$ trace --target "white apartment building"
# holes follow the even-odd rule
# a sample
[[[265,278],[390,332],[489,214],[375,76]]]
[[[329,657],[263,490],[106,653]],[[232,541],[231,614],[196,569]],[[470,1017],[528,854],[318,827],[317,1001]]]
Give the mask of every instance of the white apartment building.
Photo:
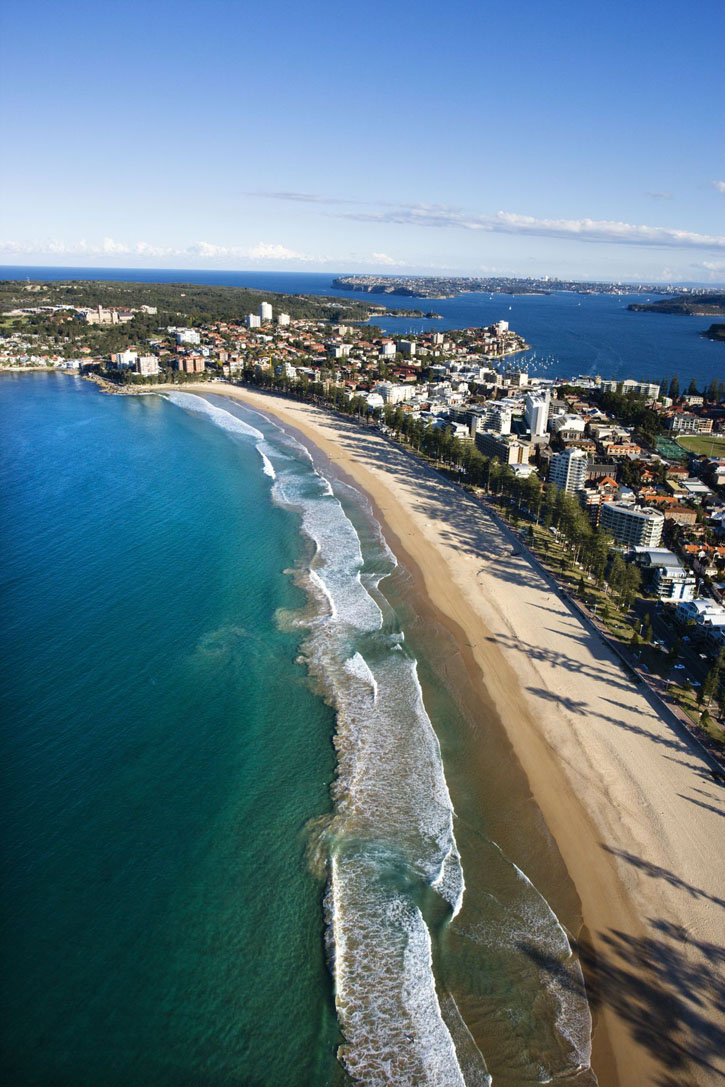
[[[416,389],[414,385],[401,385],[385,381],[377,384],[372,391],[382,396],[384,403],[393,405],[411,400],[416,393]]]
[[[525,403],[525,416],[529,430],[532,436],[542,436],[546,433],[549,413],[549,397],[548,392],[537,392],[533,391],[526,394]]]
[[[621,388],[622,394],[627,395],[634,394],[642,397],[646,399],[658,399],[660,392],[660,386],[657,384],[653,384],[645,382],[640,382],[633,379],[626,379],[622,381],[610,380],[603,380],[599,386],[602,390],[616,392]]]
[[[586,426],[586,421],[580,416],[574,414],[564,413],[560,413],[551,419],[550,428],[554,433],[558,433],[563,430],[569,433],[583,434]]]
[[[273,317],[273,309],[272,305],[266,302],[261,302],[259,309],[259,316],[262,321],[272,321]]]
[[[587,454],[577,448],[571,448],[552,456],[549,468],[549,482],[553,483],[561,489],[573,494],[583,488],[585,483],[588,460]]]
[[[649,578],[652,587],[660,599],[672,603],[686,602],[694,599],[696,588],[696,578],[682,563],[674,553],[665,548],[634,547],[633,560]]]
[[[624,506],[618,503],[606,502],[601,506],[600,526],[603,530],[611,534],[617,542],[627,545],[632,548],[639,546],[653,548],[657,548],[661,541],[665,518],[662,512],[658,510]]]
[[[682,413],[671,416],[667,421],[667,425],[671,432],[676,433],[690,434],[707,433],[711,432],[712,428],[712,419],[706,419],[687,413]]]
[[[396,347],[394,342],[390,341],[386,341],[382,343],[381,354],[384,358],[390,358],[395,356],[396,352]]]
[[[347,357],[351,354],[352,345],[347,343],[336,343],[328,346],[328,351],[332,358],[340,358]]]
[[[245,321],[247,328],[261,328],[261,316],[254,314],[249,313],[246,318]]]
[[[416,352],[416,343],[413,341],[402,340],[397,343],[397,349],[400,353],[409,357],[415,356]]]
[[[138,357],[137,352],[130,350],[116,353],[112,355],[112,361],[115,367],[120,370],[130,369],[134,369],[136,365]]]
[[[279,313],[277,319],[277,324],[281,327],[285,327],[290,325],[290,318],[289,314],[285,313]]]
[[[506,435],[511,434],[512,412],[510,407],[499,402],[491,402],[485,406],[485,413],[482,418],[480,426],[480,430],[501,435]]]
[[[200,332],[194,329],[175,329],[174,332],[177,345],[199,345],[201,341],[201,336]]]

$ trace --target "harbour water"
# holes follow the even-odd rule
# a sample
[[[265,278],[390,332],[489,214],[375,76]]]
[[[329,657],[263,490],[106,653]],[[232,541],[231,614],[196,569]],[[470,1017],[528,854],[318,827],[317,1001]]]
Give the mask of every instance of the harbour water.
[[[629,312],[627,305],[647,298],[637,295],[596,295],[559,292],[548,295],[495,295],[472,293],[449,299],[409,298],[335,290],[330,286],[335,275],[315,273],[75,268],[17,268],[0,266],[0,279],[92,279],[149,282],[180,282],[241,286],[285,293],[322,294],[366,300],[399,309],[415,309],[440,314],[441,319],[379,318],[375,322],[392,335],[403,335],[427,329],[445,330],[487,325],[502,319],[525,338],[532,349],[520,358],[534,375],[569,378],[580,374],[620,380],[628,377],[654,382],[677,374],[683,387],[693,379],[700,387],[725,377],[725,347],[700,335],[718,318]]]
[[[576,922],[555,849],[515,781],[494,723],[478,708],[476,749],[485,771],[473,780],[465,751],[470,722],[452,646],[420,613],[409,573],[396,562],[364,496],[270,420],[216,395],[106,397],[76,378],[23,374],[0,381],[3,427],[2,489],[7,513],[3,549],[4,781],[3,1063],[16,1084],[340,1084],[487,1084],[490,1080],[513,1087],[564,1078],[588,1086],[591,1023],[578,964],[556,910]]]

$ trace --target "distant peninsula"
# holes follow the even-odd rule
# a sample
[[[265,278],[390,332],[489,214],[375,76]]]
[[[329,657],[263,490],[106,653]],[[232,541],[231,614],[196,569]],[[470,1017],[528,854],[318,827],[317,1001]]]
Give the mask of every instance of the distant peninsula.
[[[704,337],[719,342],[725,342],[725,324],[719,323],[714,323],[710,325],[709,329],[700,334]]]
[[[341,275],[332,281],[333,288],[370,294],[380,294],[410,297],[439,299],[456,297],[466,293],[483,293],[521,295],[530,294],[545,295],[563,291],[581,294],[608,294],[613,295],[642,294],[692,297],[691,289],[669,285],[633,284],[572,281],[549,278],[473,277],[444,277],[365,275]]]
[[[629,310],[637,312],[647,312],[691,316],[716,316],[725,315],[725,293],[703,292],[691,293],[686,296],[669,297],[656,302],[640,303],[633,303],[628,306]]]

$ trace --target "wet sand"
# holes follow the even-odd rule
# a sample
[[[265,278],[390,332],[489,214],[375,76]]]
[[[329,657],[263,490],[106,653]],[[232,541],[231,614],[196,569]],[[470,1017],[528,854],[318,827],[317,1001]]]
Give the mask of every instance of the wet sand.
[[[374,504],[390,547],[419,581],[434,615],[460,646],[461,663],[485,702],[495,710],[579,897],[583,922],[578,941],[595,1021],[593,1066],[603,1087],[695,1087],[723,1082],[725,1071],[721,997],[725,949],[725,843],[723,788],[715,784],[699,751],[662,719],[597,635],[592,633],[518,550],[514,538],[471,498],[377,433],[307,405],[244,389],[185,385],[183,391],[234,397],[294,428],[357,483]],[[558,903],[552,890],[554,907],[572,914],[571,902]]]

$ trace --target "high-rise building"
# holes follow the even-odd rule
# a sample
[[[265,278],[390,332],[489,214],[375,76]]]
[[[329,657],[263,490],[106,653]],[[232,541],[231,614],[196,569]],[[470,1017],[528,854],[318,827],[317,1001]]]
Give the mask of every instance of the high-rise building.
[[[656,548],[660,545],[664,524],[664,514],[658,510],[638,507],[628,507],[617,503],[607,502],[601,507],[600,527],[611,534],[617,542],[636,547]]]
[[[416,345],[415,341],[400,340],[397,344],[397,350],[402,354],[411,357],[415,356],[416,352]]]
[[[262,321],[271,321],[273,317],[273,309],[272,305],[266,302],[261,302],[259,309],[259,316]]]
[[[153,376],[159,374],[159,365],[158,358],[153,355],[143,355],[138,357],[135,364],[136,372],[145,376]]]
[[[549,468],[549,482],[553,483],[561,489],[573,494],[584,487],[588,460],[586,453],[574,447],[552,456]]]
[[[512,414],[510,407],[498,402],[492,402],[487,404],[481,427],[482,430],[501,435],[506,435],[511,434]]]
[[[251,313],[247,315],[245,322],[248,328],[259,328],[261,325],[261,316],[256,315]]]
[[[283,313],[279,313],[277,319],[277,324],[282,327],[290,325],[290,318],[289,314]]]
[[[129,369],[134,369],[138,358],[137,352],[130,350],[126,350],[112,355],[112,361],[115,367],[120,370]]]
[[[548,392],[538,392],[532,391],[526,394],[525,403],[525,417],[532,437],[537,436],[542,436],[546,433],[549,411],[549,397]]]

